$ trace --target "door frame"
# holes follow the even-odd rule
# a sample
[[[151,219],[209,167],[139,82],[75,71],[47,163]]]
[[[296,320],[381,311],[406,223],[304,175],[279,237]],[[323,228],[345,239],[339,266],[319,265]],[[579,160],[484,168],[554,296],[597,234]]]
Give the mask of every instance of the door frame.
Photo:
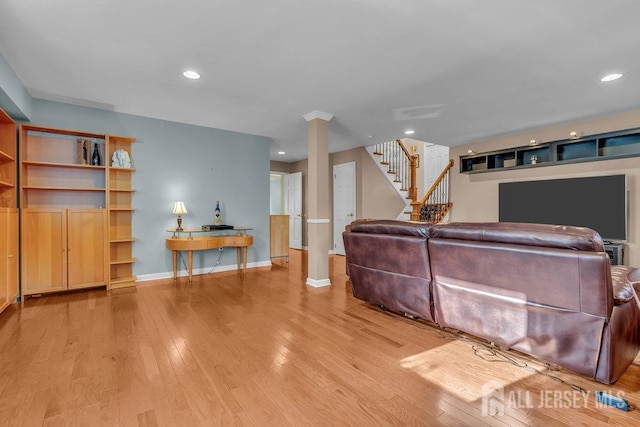
[[[304,218],[303,211],[303,194],[304,189],[302,172],[296,172],[285,175],[285,214],[289,215],[290,230],[289,235],[289,247],[295,249],[302,249],[304,228],[302,223]],[[299,203],[300,214],[297,216],[291,215],[289,208],[289,179],[290,181],[295,174],[299,174],[300,178]],[[296,235],[295,232],[296,227],[298,229],[299,245],[292,244]],[[297,220],[299,224],[295,224]],[[296,193],[296,199],[298,196]]]
[[[333,252],[344,256],[344,249],[342,244],[341,247],[343,248],[342,252],[336,252],[337,242],[340,241],[344,227],[342,224],[337,221],[336,209],[337,205],[336,200],[336,185],[337,179],[336,170],[340,168],[350,168],[353,172],[352,176],[353,200],[353,216],[350,221],[356,220],[357,214],[356,216],[357,207],[356,170],[357,170],[355,161],[354,161],[333,165],[333,185],[332,189],[333,193]]]

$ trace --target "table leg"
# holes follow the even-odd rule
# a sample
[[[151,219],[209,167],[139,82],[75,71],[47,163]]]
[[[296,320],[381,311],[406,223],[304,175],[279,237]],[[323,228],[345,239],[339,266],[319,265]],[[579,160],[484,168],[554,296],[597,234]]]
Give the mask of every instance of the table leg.
[[[247,263],[247,259],[248,247],[243,247],[242,249],[244,253],[244,263],[243,270],[245,275],[246,275]]]
[[[173,269],[173,276],[174,280],[177,280],[177,257],[178,251],[174,250],[173,252],[172,250]]]
[[[193,251],[189,250],[191,251],[188,251],[188,279],[190,284],[192,281],[192,275],[193,255]]]
[[[241,267],[241,247],[237,246],[239,247],[236,247],[237,261],[237,270],[239,271]]]

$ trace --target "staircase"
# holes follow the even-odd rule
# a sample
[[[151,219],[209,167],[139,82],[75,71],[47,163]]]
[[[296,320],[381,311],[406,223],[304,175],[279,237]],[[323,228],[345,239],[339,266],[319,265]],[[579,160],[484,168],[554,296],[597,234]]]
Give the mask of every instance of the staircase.
[[[380,169],[387,177],[406,204],[396,219],[410,219],[411,209],[411,203],[417,199],[417,190],[416,169],[419,163],[419,156],[410,154],[400,139],[367,147],[367,150],[377,163]]]
[[[419,201],[415,201],[411,202],[412,209],[411,218],[414,221],[439,223],[444,221],[446,217],[453,207],[453,203],[450,200],[450,184],[449,179],[451,169],[455,163],[452,158],[434,182],[423,198]]]
[[[417,200],[417,189],[416,170],[419,165],[419,156],[415,154],[410,154],[400,139],[367,147],[367,150],[376,161],[379,167],[383,171],[398,193],[406,202],[406,208],[398,215],[397,219],[409,219],[422,222],[441,222],[445,220],[453,205],[450,200],[449,181],[450,171],[455,161],[450,161],[421,200]]]

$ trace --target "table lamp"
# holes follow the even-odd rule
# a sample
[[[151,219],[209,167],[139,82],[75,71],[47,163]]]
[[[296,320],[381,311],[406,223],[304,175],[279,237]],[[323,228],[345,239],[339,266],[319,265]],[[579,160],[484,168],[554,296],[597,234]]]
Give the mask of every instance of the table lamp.
[[[181,215],[184,214],[188,213],[186,209],[183,201],[177,201],[174,205],[172,212],[172,214],[174,214],[178,215],[177,220],[177,225],[176,231],[181,231],[183,230],[181,226],[182,222],[182,220]]]

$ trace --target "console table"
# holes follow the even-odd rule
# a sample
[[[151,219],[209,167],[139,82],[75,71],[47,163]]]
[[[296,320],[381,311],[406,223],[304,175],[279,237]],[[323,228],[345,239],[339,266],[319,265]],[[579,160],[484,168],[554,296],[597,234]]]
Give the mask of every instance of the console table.
[[[236,247],[238,271],[242,267],[243,273],[246,274],[247,258],[247,248],[253,244],[253,236],[245,233],[252,228],[246,227],[235,227],[227,232],[235,232],[235,234],[226,234],[222,235],[210,233],[217,233],[220,231],[203,231],[200,229],[185,229],[181,230],[171,229],[166,231],[173,233],[172,237],[166,239],[166,248],[172,251],[173,267],[173,274],[174,280],[177,280],[177,257],[178,251],[187,251],[188,255],[188,278],[190,283],[192,281],[193,261],[193,251],[198,250],[207,250],[225,247]]]

